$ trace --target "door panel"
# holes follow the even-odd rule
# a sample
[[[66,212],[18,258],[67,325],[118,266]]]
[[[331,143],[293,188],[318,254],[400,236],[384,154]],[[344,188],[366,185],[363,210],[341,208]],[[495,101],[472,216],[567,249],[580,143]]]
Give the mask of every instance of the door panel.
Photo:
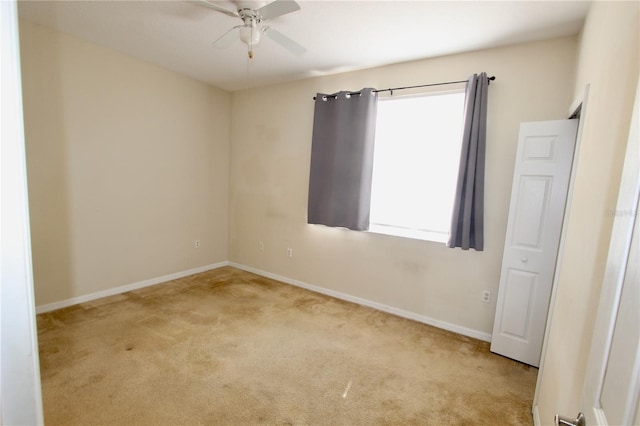
[[[517,208],[514,217],[515,221],[513,235],[512,247],[517,247],[523,249],[540,249],[541,242],[544,228],[544,221],[549,205],[549,190],[552,185],[553,181],[551,177],[531,176],[521,176],[519,188],[517,195]]]
[[[504,252],[491,347],[491,351],[538,367],[560,235],[577,131],[577,119],[543,122],[521,123]]]
[[[532,293],[536,286],[536,282],[537,274],[525,271],[511,269],[507,272],[509,276],[505,281],[506,285],[502,326],[501,333],[526,342],[529,340],[529,334],[532,308],[531,303],[532,299]]]
[[[545,161],[552,161],[555,150],[555,138],[552,136],[532,136],[525,139],[524,144],[525,144],[523,152],[524,159],[528,161],[544,160]]]

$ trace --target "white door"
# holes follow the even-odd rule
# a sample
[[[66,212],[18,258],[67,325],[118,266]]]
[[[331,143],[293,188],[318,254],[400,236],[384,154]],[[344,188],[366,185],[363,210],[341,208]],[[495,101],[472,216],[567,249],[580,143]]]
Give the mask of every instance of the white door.
[[[0,1],[0,199],[0,310],[0,425],[42,425],[43,420],[39,363],[30,243],[28,205],[21,91],[17,2]]]
[[[520,129],[502,266],[491,347],[491,351],[537,367],[539,363],[562,225],[576,138],[578,120],[560,120],[556,121],[522,123]]]
[[[640,121],[639,117],[640,99],[637,91],[616,211],[607,212],[615,217],[592,343],[582,398],[581,407],[587,425],[640,425],[640,253],[639,248],[640,240],[638,215],[640,192]],[[640,90],[640,79],[637,86]]]

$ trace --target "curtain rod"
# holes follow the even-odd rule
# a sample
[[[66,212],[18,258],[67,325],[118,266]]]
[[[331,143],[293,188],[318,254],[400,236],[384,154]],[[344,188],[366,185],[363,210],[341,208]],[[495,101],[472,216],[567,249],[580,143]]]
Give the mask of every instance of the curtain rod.
[[[465,83],[469,80],[462,80],[458,81],[454,81],[437,83],[411,86],[399,87],[384,89],[376,90],[371,91],[374,93],[385,92],[391,92],[393,95],[393,91],[417,88],[445,85],[463,83]],[[349,95],[360,95],[362,92],[348,92]],[[488,77],[489,82],[496,80],[496,76]],[[327,98],[336,98],[338,95],[326,95]],[[316,97],[314,95],[313,100],[316,100]]]

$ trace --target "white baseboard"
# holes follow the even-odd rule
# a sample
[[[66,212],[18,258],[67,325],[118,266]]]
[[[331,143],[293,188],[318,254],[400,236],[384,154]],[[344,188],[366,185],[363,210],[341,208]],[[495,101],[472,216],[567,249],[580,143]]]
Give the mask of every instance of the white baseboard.
[[[94,300],[101,298],[115,295],[161,283],[218,268],[228,266],[230,262],[225,261],[204,266],[163,276],[142,281],[108,289],[85,295],[80,296],[48,304],[42,305],[36,307],[36,313],[38,314],[51,311]]]
[[[297,280],[274,274],[255,268],[229,261],[228,265],[243,270],[305,289],[361,305],[369,307],[401,317],[409,319],[439,328],[484,341],[491,342],[491,334],[471,329],[435,319],[422,315],[358,297],[328,289],[305,283]]]
[[[161,283],[226,266],[230,266],[312,291],[368,307],[422,323],[470,337],[489,342],[491,341],[491,334],[460,326],[394,307],[347,294],[313,285],[234,262],[224,261],[218,263],[204,266],[113,288],[48,304],[37,306],[35,313],[39,314],[106,297],[115,295]]]
[[[541,426],[540,417],[537,404],[532,408],[533,422],[534,426]]]

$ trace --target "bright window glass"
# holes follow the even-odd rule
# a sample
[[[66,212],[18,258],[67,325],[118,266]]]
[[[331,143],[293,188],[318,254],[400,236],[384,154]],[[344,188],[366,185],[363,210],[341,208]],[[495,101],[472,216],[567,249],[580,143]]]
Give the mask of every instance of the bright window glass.
[[[375,232],[443,242],[447,240],[450,226],[454,195],[456,187],[460,153],[464,98],[464,91],[455,91],[417,96],[381,99],[378,104],[374,158],[370,227],[370,231]]]

